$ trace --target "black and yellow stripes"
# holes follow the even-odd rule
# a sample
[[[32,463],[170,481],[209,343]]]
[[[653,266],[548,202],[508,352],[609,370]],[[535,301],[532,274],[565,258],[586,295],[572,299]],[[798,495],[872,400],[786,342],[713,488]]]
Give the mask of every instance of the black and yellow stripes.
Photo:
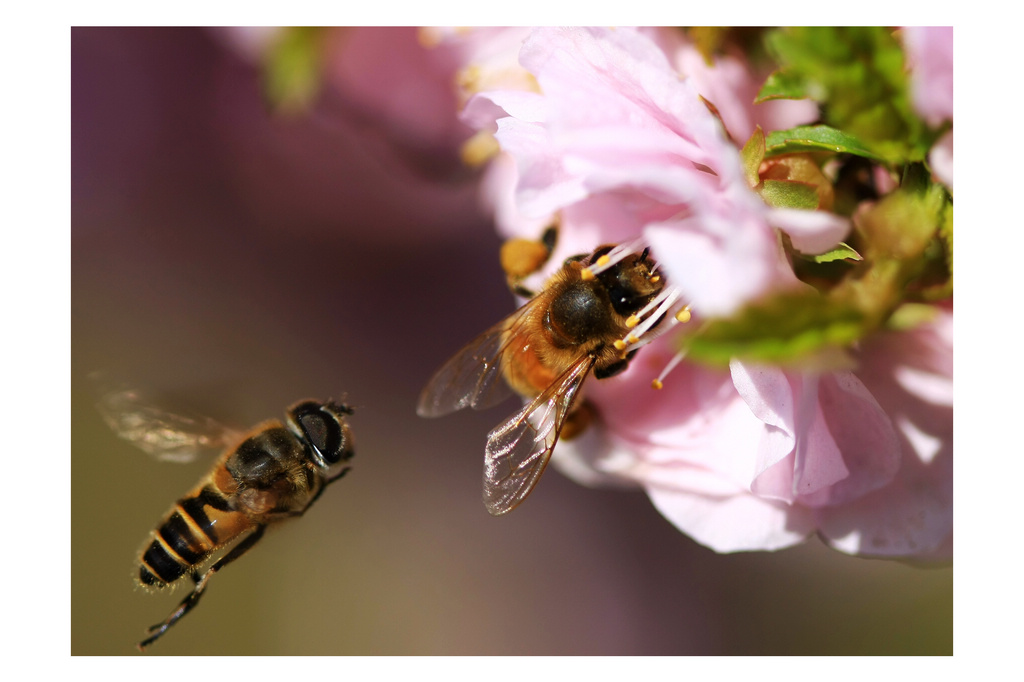
[[[227,538],[221,538],[216,528],[217,521],[227,513],[231,514],[228,502],[221,493],[211,486],[206,484],[197,494],[188,496],[179,500],[155,533],[151,542],[142,554],[139,575],[140,581],[147,586],[162,587],[174,582],[200,563]]]

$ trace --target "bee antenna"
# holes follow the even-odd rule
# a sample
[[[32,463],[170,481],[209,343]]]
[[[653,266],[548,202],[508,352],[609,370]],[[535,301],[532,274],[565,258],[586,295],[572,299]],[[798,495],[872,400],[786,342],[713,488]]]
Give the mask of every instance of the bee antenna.
[[[343,402],[336,402],[333,398],[329,398],[324,405],[327,407],[333,409],[348,415],[354,415],[354,409],[350,406]]]

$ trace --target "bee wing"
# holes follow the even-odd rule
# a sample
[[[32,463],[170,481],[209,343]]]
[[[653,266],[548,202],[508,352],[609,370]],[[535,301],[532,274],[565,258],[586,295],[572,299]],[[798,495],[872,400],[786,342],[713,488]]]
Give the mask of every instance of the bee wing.
[[[489,434],[485,452],[484,475],[484,503],[490,513],[497,516],[509,512],[521,503],[535,487],[549,460],[563,426],[582,385],[597,359],[589,354],[580,358],[550,386],[522,409]]]
[[[202,454],[219,451],[240,434],[210,418],[198,416],[188,416],[165,411],[149,403],[134,390],[122,388],[105,393],[100,399],[97,407],[108,426],[120,437],[131,442],[157,460],[183,463],[192,461]]]
[[[465,346],[436,372],[421,393],[416,412],[422,417],[438,417],[469,407],[476,409],[484,409],[495,405],[513,394],[502,377],[502,363],[510,360],[506,356],[518,350],[509,346],[509,340],[515,334],[506,334],[527,318],[526,314],[530,306],[528,303],[480,335]]]

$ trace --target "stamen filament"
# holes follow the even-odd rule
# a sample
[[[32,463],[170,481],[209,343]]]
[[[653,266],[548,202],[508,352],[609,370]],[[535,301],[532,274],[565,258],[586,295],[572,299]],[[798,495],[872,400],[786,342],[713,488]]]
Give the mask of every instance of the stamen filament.
[[[642,336],[655,325],[670,308],[674,305],[681,295],[677,289],[670,288],[659,293],[657,297],[653,300],[638,313],[638,316],[646,316],[644,320],[633,330],[633,335]]]
[[[644,243],[644,239],[640,238],[628,243],[618,245],[614,247],[607,253],[599,257],[596,262],[583,269],[582,277],[587,280],[614,265],[629,255],[640,251]],[[587,275],[588,270],[590,276]]]
[[[652,388],[659,390],[664,386],[663,381],[668,374],[686,357],[686,351],[680,351],[675,354],[662,371],[657,378],[652,381]]]

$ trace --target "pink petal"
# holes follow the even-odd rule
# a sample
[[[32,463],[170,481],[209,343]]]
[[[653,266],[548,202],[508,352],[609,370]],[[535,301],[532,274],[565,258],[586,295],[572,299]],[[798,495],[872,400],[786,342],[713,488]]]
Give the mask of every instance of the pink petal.
[[[849,219],[834,214],[822,211],[780,208],[775,208],[768,211],[768,222],[790,236],[793,246],[802,253],[811,255],[824,253],[833,248],[849,234],[851,227]]]
[[[769,233],[758,229],[756,223],[746,222],[729,223],[704,214],[670,223],[651,224],[644,232],[655,256],[665,269],[674,284],[682,290],[696,310],[707,316],[729,315],[746,302],[763,294],[775,281],[776,244]],[[713,233],[732,230],[727,237],[718,237]]]
[[[758,123],[765,130],[782,130],[812,122],[818,118],[817,104],[810,100],[777,100],[755,105],[754,100],[767,74],[756,71],[741,52],[715,55],[712,64],[708,64],[698,49],[685,38],[679,30],[660,28],[641,28],[640,31],[661,47],[676,70],[691,81],[701,96],[714,104],[732,138],[740,144],[749,138]]]
[[[891,483],[847,504],[818,510],[823,535],[837,548],[847,552],[895,556],[940,554],[951,544],[953,509],[952,307],[936,307],[936,319],[911,331],[878,333],[863,344],[858,375],[896,425],[902,455],[899,469]],[[948,387],[937,391],[912,382],[900,381],[898,369],[909,367],[939,377],[948,376]]]
[[[814,507],[841,503],[854,499],[891,481],[899,465],[899,446],[889,418],[859,380],[851,372],[841,371],[822,375],[791,372],[733,361],[731,368],[737,390],[753,413],[764,422],[768,436],[761,442],[757,475],[750,488],[760,495]]]
[[[648,495],[657,510],[682,531],[700,543],[718,552],[726,552],[781,549],[804,541],[815,529],[814,520],[809,510],[764,500],[749,494],[741,494],[725,497],[712,497],[687,493],[663,487],[652,486],[647,488]]]
[[[544,97],[536,93],[525,91],[501,90],[482,92],[472,97],[466,104],[461,114],[462,121],[478,129],[488,129],[494,131],[498,119],[510,116],[529,123],[543,123],[546,117],[547,105]]]
[[[654,154],[662,158],[669,154],[679,154],[682,159],[709,165],[720,175],[742,177],[737,152],[726,140],[716,120],[707,109],[690,83],[679,78],[656,45],[637,31],[629,29],[538,29],[524,45],[521,57],[522,64],[535,74],[550,103],[549,118],[553,139],[569,154],[581,154],[589,147],[591,156],[602,144],[630,148],[634,154]],[[622,133],[634,141],[623,145]],[[606,153],[611,159],[613,164],[617,155]],[[723,162],[732,164],[730,168],[722,167]]]
[[[525,122],[512,118],[498,119],[498,130],[495,136],[503,149],[517,160],[518,170],[517,201],[520,212],[526,217],[531,218],[546,216],[561,208],[587,196],[581,178],[566,171],[550,144],[546,131],[540,124]]]
[[[680,467],[698,468],[727,481],[727,490],[747,491],[754,464],[753,455],[760,437],[760,423],[737,397],[726,372],[683,362],[669,375],[662,390],[651,389],[651,381],[675,354],[671,340],[663,337],[643,348],[623,374],[601,381],[593,381],[586,388],[589,397],[599,410],[603,426],[620,443],[633,449],[636,468],[628,474],[634,476],[651,475],[650,467],[666,467],[671,477],[692,475]],[[685,489],[686,485],[678,477],[661,480]],[[708,493],[707,488],[692,488],[696,493]]]
[[[953,150],[954,144],[953,131],[952,129],[937,141],[930,151],[928,159],[932,170],[937,179],[941,182],[952,192],[953,188]]]
[[[515,160],[507,153],[501,152],[487,165],[481,182],[480,191],[482,201],[493,216],[497,230],[503,238],[519,237],[527,239],[536,239],[552,221],[553,215],[543,215],[529,219],[519,211],[515,192],[518,175]]]
[[[931,126],[936,127],[946,120],[953,120],[953,27],[906,27],[901,29],[911,75],[911,92],[915,108]]]
[[[860,380],[850,371],[836,371],[820,376],[817,403],[830,436],[829,440],[841,454],[843,464],[849,474],[815,495],[800,499],[802,503],[813,506],[845,504],[889,483],[899,470],[901,446],[890,418]],[[811,449],[811,454],[816,458],[822,454]]]
[[[818,509],[818,522],[822,535],[836,548],[848,553],[887,556],[919,555],[936,552],[949,541],[952,533],[953,511],[952,439],[946,441],[941,452],[927,465],[914,457],[906,457],[897,478],[887,486],[847,504]],[[906,442],[907,451],[912,447]]]

